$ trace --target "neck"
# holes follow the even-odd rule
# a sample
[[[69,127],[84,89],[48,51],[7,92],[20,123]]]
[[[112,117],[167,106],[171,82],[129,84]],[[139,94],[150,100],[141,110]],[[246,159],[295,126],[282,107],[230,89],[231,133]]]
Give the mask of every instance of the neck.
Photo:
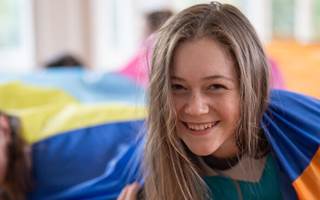
[[[210,167],[215,170],[226,170],[234,166],[238,163],[242,156],[241,154],[237,154],[231,157],[224,158],[216,157],[212,155],[208,156],[204,156],[203,159],[206,164]]]
[[[236,141],[229,141],[231,142],[227,142],[224,144],[213,153],[210,155],[212,156],[220,159],[229,158],[233,157],[238,155],[240,151],[238,147],[235,142]]]

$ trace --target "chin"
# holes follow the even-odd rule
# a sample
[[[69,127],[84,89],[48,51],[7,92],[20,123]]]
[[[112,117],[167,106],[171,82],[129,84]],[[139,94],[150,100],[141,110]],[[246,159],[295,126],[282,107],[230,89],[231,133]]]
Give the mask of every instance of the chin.
[[[200,148],[198,147],[194,148],[187,145],[186,145],[190,151],[194,154],[198,156],[206,156],[211,155],[218,149],[213,149],[212,147],[210,148],[200,147]]]
[[[198,156],[208,156],[214,154],[212,152],[206,151],[191,151],[192,153]]]

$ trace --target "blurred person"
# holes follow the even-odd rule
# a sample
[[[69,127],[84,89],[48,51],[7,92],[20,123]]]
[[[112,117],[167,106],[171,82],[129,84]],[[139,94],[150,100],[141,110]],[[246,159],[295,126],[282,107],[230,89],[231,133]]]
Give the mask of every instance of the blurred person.
[[[60,55],[55,57],[55,58],[48,61],[45,65],[46,68],[57,68],[66,67],[71,68],[69,67],[79,68],[83,68],[84,66],[83,62],[80,59],[73,55],[68,53],[67,53]]]
[[[150,65],[151,55],[153,50],[154,42],[156,35],[152,35],[157,32],[160,28],[174,13],[173,11],[167,8],[161,9],[155,9],[151,11],[146,12],[144,16],[145,20],[144,40],[141,46],[135,55],[121,68],[120,73],[133,79],[138,83],[146,87],[148,80],[148,70]],[[275,60],[269,59],[269,63],[271,70],[271,87],[277,89],[285,89],[285,85],[284,81],[283,76]]]
[[[271,87],[275,89],[284,89],[286,88],[284,79],[281,71],[280,70],[278,65],[276,61],[270,58],[269,60],[271,71],[270,75],[271,77]]]
[[[25,141],[21,138],[20,133],[19,121],[14,117],[6,114],[0,111],[0,200],[25,200],[27,193],[31,191],[31,165],[29,153],[29,148]]]
[[[169,9],[159,9],[161,10],[157,10],[149,12],[148,11],[145,15],[145,19],[146,23],[144,34],[146,39],[148,37],[159,29],[173,14],[173,13],[174,12]]]
[[[151,54],[154,46],[155,35],[154,35],[161,26],[173,15],[173,11],[167,8],[157,9],[148,12],[144,15],[145,21],[144,38],[142,44],[136,53],[125,65],[121,67],[119,73],[131,78],[141,85],[146,86],[148,79],[148,70],[149,62],[151,58]]]

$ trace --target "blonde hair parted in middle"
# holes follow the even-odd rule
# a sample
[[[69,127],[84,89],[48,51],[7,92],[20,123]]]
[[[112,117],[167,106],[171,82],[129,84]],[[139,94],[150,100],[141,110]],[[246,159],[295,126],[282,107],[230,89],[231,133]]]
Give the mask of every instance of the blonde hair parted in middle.
[[[208,4],[201,4],[193,6],[182,11],[172,18],[160,29],[158,39],[152,57],[150,80],[148,128],[147,141],[145,152],[145,165],[146,169],[145,186],[146,200],[200,200],[209,198],[209,191],[201,176],[201,174],[192,154],[178,137],[175,131],[176,117],[171,94],[170,76],[174,52],[179,45],[185,41],[195,40],[205,37],[210,38],[222,44],[233,58],[238,77],[240,88],[240,109],[241,117],[235,137],[241,152],[253,157],[258,155],[261,131],[259,124],[267,103],[269,88],[269,69],[262,46],[253,27],[245,16],[236,8],[230,5],[215,2]]]

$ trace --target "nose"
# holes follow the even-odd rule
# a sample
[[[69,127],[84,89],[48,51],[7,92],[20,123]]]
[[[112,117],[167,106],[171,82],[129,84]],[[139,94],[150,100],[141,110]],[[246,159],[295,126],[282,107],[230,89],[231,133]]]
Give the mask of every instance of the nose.
[[[193,94],[189,99],[185,107],[185,113],[191,115],[201,115],[209,113],[209,106],[204,97],[201,96],[201,94]]]

